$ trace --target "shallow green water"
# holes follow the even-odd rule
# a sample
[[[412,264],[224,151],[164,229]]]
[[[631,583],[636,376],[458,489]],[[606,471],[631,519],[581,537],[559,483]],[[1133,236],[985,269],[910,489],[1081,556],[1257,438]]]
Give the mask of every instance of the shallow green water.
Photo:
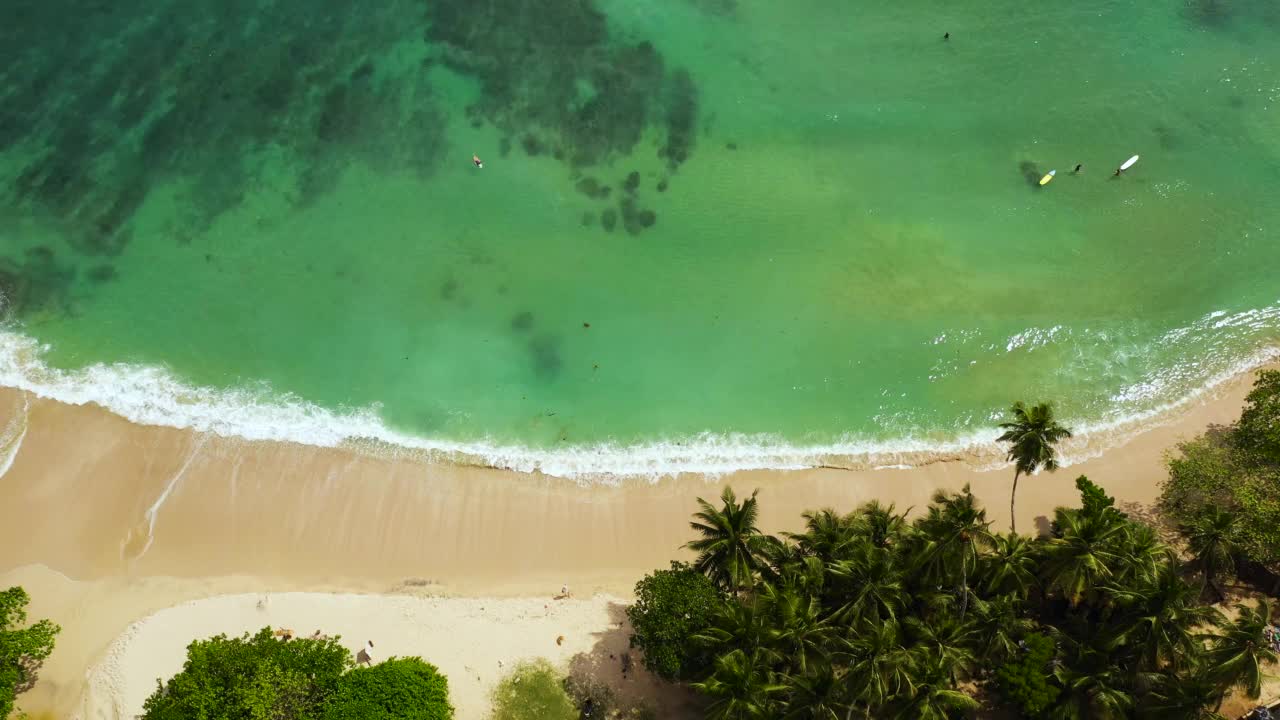
[[[1280,8],[1264,0],[1086,1],[1066,4],[901,2],[881,7],[763,0],[387,2],[316,11],[312,3],[207,1],[183,3],[17,3],[0,22],[0,272],[13,329],[48,344],[42,362],[70,373],[37,372],[11,351],[4,362],[7,383],[77,386],[80,397],[123,403],[110,373],[75,373],[98,362],[163,367],[188,386],[247,390],[236,398],[269,404],[286,396],[335,411],[374,407],[385,425],[424,444],[477,443],[529,449],[641,444],[652,461],[670,449],[675,468],[699,463],[667,444],[817,446],[838,454],[967,438],[1012,399],[1054,399],[1077,426],[1098,427],[1174,402],[1275,344],[1280,334]],[[1135,152],[1143,159],[1121,179],[1111,171]],[[255,405],[228,423],[254,427]],[[1052,168],[1058,177],[1044,189],[1034,182]]]

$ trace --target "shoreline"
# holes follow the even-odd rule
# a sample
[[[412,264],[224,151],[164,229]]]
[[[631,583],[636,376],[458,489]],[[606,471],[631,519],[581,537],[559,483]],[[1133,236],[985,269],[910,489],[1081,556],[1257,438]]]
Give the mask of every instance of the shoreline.
[[[687,474],[654,482],[637,479],[593,487],[537,474],[373,456],[344,449],[249,441],[166,427],[137,425],[95,406],[67,405],[16,390],[0,389],[0,457],[10,465],[0,479],[0,584],[24,584],[32,595],[31,617],[49,617],[65,628],[36,688],[22,697],[24,708],[70,718],[86,689],[86,675],[128,625],[153,612],[202,598],[242,593],[315,592],[547,599],[566,583],[578,598],[601,594],[626,598],[642,574],[687,557],[688,524],[697,497],[714,498],[727,483],[743,495],[759,488],[764,532],[798,529],[801,511],[830,506],[848,510],[872,498],[919,510],[936,490],[971,485],[996,529],[1007,529],[1010,475],[952,460],[909,469],[746,471],[715,477]],[[1251,370],[1189,401],[1182,412],[1092,459],[1020,483],[1018,525],[1025,532],[1044,528],[1054,507],[1075,501],[1074,477],[1086,473],[1129,508],[1145,507],[1157,497],[1164,476],[1163,453],[1214,424],[1234,422],[1255,375]]]
[[[582,484],[618,484],[631,479],[658,480],[686,475],[721,476],[739,472],[823,469],[862,470],[918,468],[941,462],[962,461],[981,471],[1005,466],[1004,452],[994,440],[998,433],[993,426],[953,436],[907,436],[884,439],[847,437],[816,444],[794,443],[766,435],[706,432],[684,438],[625,445],[603,443],[537,448],[482,441],[458,441],[414,436],[389,428],[378,416],[376,407],[327,409],[289,395],[277,396],[265,385],[221,390],[189,385],[161,367],[98,363],[73,372],[52,368],[42,361],[43,346],[31,337],[0,328],[0,387],[71,405],[100,407],[139,426],[174,428],[245,442],[274,442],[340,450],[390,460],[504,470],[572,480]],[[1280,344],[1265,344],[1227,369],[1217,369],[1181,395],[1145,409],[1088,421],[1061,418],[1077,432],[1058,447],[1063,468],[1096,457],[1153,427],[1172,422],[1190,406],[1236,379],[1280,360]],[[1147,382],[1126,386],[1116,398],[1161,395]]]

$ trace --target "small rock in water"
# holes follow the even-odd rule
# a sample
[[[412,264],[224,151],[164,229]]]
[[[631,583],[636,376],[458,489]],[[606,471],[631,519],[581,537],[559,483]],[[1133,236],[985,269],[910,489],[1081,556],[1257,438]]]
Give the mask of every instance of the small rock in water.
[[[589,177],[584,177],[575,184],[575,189],[582,194],[594,199],[599,196],[601,188],[600,184],[595,178]]]
[[[522,147],[528,156],[533,156],[541,155],[544,150],[542,142],[532,135],[527,134],[522,137],[521,142]]]
[[[522,331],[530,329],[534,323],[534,317],[532,313],[526,311],[518,314],[513,317],[511,321],[511,326],[513,330]]]
[[[617,222],[617,213],[614,209],[610,208],[603,211],[601,215],[601,221],[602,225],[607,232],[612,232],[616,226]]]
[[[623,186],[625,191],[629,193],[634,193],[639,188],[640,182],[640,175],[638,171],[632,171],[627,177]]]

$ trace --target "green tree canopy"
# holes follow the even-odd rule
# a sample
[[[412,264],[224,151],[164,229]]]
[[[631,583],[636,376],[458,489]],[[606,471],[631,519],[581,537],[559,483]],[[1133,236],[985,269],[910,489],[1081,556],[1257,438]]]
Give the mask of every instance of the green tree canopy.
[[[144,703],[144,720],[274,720],[278,718],[317,718],[324,702],[335,690],[343,673],[352,665],[351,654],[334,639],[296,639],[288,641],[273,636],[269,627],[254,634],[231,639],[223,635],[192,642],[188,647],[184,669],[166,683],[158,683],[157,691]]]
[[[1273,465],[1280,465],[1280,370],[1267,370],[1259,373],[1253,389],[1246,397],[1246,404],[1239,421],[1232,432],[1232,438],[1237,446],[1254,455],[1258,460]]]
[[[1261,371],[1239,421],[1227,428],[1214,428],[1194,440],[1178,445],[1178,452],[1168,458],[1169,476],[1162,489],[1159,508],[1175,521],[1200,560],[1198,568],[1210,586],[1218,575],[1230,573],[1236,556],[1256,563],[1280,575],[1280,371]]]
[[[454,712],[449,700],[447,679],[434,666],[416,657],[388,659],[380,664],[353,669],[340,677],[333,695],[325,702],[320,720],[451,720]]]
[[[0,592],[0,718],[6,718],[13,711],[16,695],[30,689],[36,680],[38,669],[54,648],[55,637],[60,631],[60,627],[47,620],[41,620],[26,628],[27,619],[26,608],[30,601],[28,594],[20,587],[15,586]]]
[[[1266,609],[1243,610],[1236,622],[1223,624],[1219,611],[1203,603],[1197,584],[1186,581],[1197,565],[1183,564],[1153,529],[1118,510],[1103,488],[1081,476],[1079,506],[1057,508],[1049,537],[991,533],[984,510],[970,491],[939,492],[910,524],[891,508],[871,503],[849,514],[830,508],[803,514],[804,531],[776,537],[760,534],[752,522],[730,523],[751,530],[752,543],[767,550],[751,555],[755,566],[730,593],[702,593],[712,607],[705,628],[687,638],[714,660],[711,669],[690,686],[707,696],[709,720],[899,718],[953,720],[971,716],[981,702],[1031,718],[1215,718],[1217,704],[1232,686],[1254,693],[1261,672],[1273,655],[1262,637]],[[661,578],[674,580],[678,565]],[[658,587],[658,572],[645,580]],[[729,493],[725,504],[741,507]]]
[[[689,640],[710,627],[715,613],[721,602],[720,593],[708,578],[688,565],[673,562],[669,570],[660,570],[646,576],[635,586],[635,602],[626,611],[632,627],[631,645],[642,650],[644,666],[665,679],[693,679],[699,677],[709,668],[713,658],[705,648]]]
[[[234,639],[223,635],[190,643],[183,670],[159,687],[145,702],[143,720],[450,720],[453,716],[446,680],[435,667],[417,658],[390,659],[378,665],[354,669],[351,654],[335,639],[285,639],[274,637],[269,627]]]

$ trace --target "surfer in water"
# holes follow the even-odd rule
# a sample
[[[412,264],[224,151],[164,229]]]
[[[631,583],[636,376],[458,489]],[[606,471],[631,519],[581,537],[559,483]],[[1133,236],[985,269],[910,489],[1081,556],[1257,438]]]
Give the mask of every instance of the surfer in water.
[[[949,30],[948,32],[944,32],[944,36],[943,37],[944,41],[949,39],[950,35]]]
[[[1073,174],[1078,174],[1081,172],[1082,168],[1082,164],[1077,164],[1074,169]]]
[[[483,163],[481,159],[477,155],[473,154],[473,163],[478,169],[483,169]]]
[[[1139,155],[1134,155],[1124,162],[1115,172],[1114,177],[1119,177],[1125,171],[1132,167],[1139,159]]]

